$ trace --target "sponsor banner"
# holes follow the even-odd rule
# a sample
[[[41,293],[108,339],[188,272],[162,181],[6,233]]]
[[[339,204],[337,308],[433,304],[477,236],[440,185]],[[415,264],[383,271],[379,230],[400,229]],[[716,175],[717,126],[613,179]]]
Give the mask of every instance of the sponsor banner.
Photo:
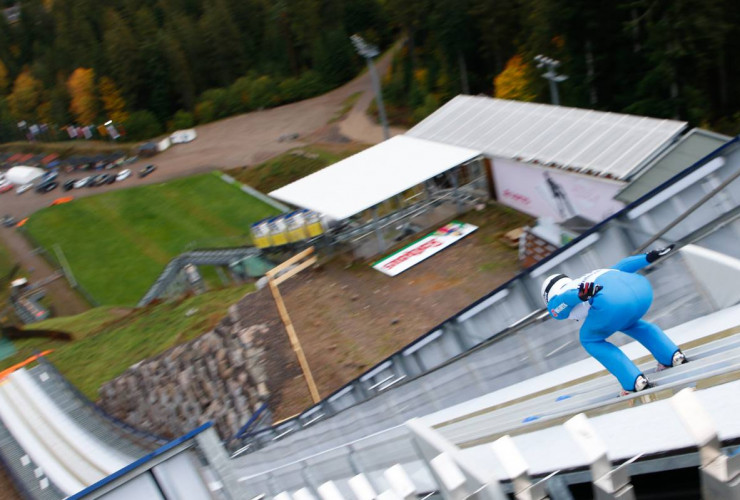
[[[595,222],[599,222],[622,209],[624,204],[613,199],[617,192],[624,186],[624,182],[605,179],[549,168],[544,168],[511,160],[495,158],[492,162],[492,167],[498,201],[522,212],[538,217],[548,217],[557,222],[562,222],[576,216],[580,216]]]
[[[426,236],[420,240],[373,264],[374,268],[390,276],[395,276],[428,258],[461,239],[476,230],[477,226],[457,221],[453,221]]]
[[[108,133],[110,137],[114,140],[119,139],[120,135],[117,130],[113,124],[111,124],[106,126],[107,133]]]

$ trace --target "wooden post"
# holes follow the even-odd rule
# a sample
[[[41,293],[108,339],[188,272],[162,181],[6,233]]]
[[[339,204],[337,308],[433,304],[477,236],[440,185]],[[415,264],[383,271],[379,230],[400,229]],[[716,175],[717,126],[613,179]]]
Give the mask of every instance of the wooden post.
[[[316,385],[313,378],[306,358],[279,290],[278,285],[307,267],[315,263],[318,259],[315,255],[280,276],[277,276],[278,272],[308,256],[315,250],[311,247],[289,259],[267,272],[268,282],[281,318],[287,332],[293,349],[297,357],[314,403],[320,402],[320,396]]]

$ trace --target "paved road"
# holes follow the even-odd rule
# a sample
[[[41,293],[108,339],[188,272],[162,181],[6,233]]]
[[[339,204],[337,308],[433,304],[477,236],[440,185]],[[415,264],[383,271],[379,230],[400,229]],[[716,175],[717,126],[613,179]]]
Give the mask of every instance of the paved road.
[[[275,108],[240,115],[197,127],[198,138],[191,143],[178,145],[152,158],[142,160],[129,166],[135,171],[150,163],[157,164],[157,171],[143,179],[133,176],[124,182],[93,188],[84,188],[64,193],[58,190],[40,196],[31,190],[19,196],[13,190],[0,195],[0,215],[8,214],[20,219],[48,205],[57,197],[68,195],[82,197],[141,184],[149,184],[219,169],[257,164],[293,148],[319,140],[330,126],[349,139],[369,144],[381,142],[383,138],[382,128],[367,118],[365,111],[374,97],[370,75],[365,72],[341,87],[321,96]],[[34,255],[28,242],[14,229],[0,228],[0,237],[25,269],[30,269],[30,281],[37,281],[50,275],[55,271],[41,256]],[[60,279],[46,287],[59,315],[73,314],[90,307]],[[327,125],[340,111],[346,99],[357,92],[363,93],[345,118],[334,126]],[[376,65],[380,75],[389,69],[392,56],[390,50]],[[298,134],[298,139],[291,141],[278,141],[284,134]],[[60,181],[84,176],[79,173],[60,175]],[[392,134],[398,134],[403,130],[393,129]]]

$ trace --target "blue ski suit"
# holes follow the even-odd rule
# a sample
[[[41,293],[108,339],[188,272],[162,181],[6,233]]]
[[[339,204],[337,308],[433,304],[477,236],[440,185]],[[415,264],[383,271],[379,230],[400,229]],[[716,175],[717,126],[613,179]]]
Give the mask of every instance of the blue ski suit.
[[[652,287],[646,277],[634,273],[647,265],[646,255],[642,254],[623,259],[612,268],[596,270],[573,281],[548,300],[547,306],[551,316],[559,320],[568,319],[585,320],[580,330],[580,341],[585,350],[615,376],[625,390],[634,391],[636,378],[642,374],[635,364],[616,346],[605,340],[615,332],[621,331],[639,342],[650,351],[659,363],[671,367],[673,354],[679,349],[659,327],[641,319],[650,307],[653,297]],[[585,302],[578,297],[578,288],[581,282],[592,282],[604,288]]]

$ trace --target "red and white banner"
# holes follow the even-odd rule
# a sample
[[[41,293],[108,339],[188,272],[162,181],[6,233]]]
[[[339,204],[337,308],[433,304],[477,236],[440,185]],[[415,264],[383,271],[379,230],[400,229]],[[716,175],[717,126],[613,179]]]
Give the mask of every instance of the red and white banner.
[[[623,208],[624,204],[613,199],[617,192],[624,186],[623,182],[593,177],[576,173],[535,166],[511,160],[495,158],[492,162],[492,167],[498,201],[522,212],[538,217],[548,217],[559,223],[578,215],[595,222],[599,222]]]
[[[395,276],[430,257],[476,230],[477,226],[457,221],[453,221],[426,236],[420,240],[373,264],[374,268],[390,276]]]

